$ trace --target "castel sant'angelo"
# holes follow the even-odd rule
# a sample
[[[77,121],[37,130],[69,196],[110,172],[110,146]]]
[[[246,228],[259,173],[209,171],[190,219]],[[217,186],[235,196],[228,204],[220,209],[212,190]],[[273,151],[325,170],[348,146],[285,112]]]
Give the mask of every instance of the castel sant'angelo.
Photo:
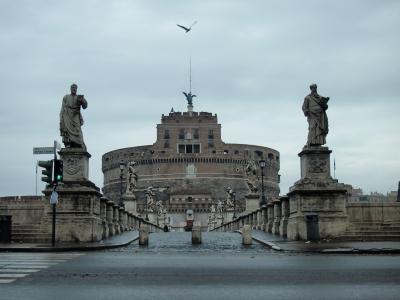
[[[157,125],[157,139],[153,145],[137,146],[114,150],[104,154],[102,158],[102,170],[104,174],[104,183],[103,192],[105,196],[117,202],[120,198],[122,193],[129,189],[127,168],[120,168],[120,165],[134,164],[137,177],[133,193],[136,201],[137,213],[143,215],[146,208],[146,197],[145,192],[148,187],[153,187],[155,201],[161,201],[175,224],[184,220],[187,209],[192,209],[196,219],[204,224],[212,204],[225,201],[228,186],[236,192],[236,208],[238,215],[246,209],[245,196],[255,192],[260,196],[261,186],[261,170],[259,166],[259,160],[265,160],[266,164],[264,172],[264,190],[268,202],[277,198],[279,194],[279,175],[280,161],[279,152],[273,149],[262,146],[242,144],[232,144],[223,142],[221,134],[221,126],[218,122],[217,115],[207,112],[199,112],[193,111],[193,102],[188,100],[188,110],[184,112],[176,112],[172,111],[167,115],[162,115],[161,123]]]

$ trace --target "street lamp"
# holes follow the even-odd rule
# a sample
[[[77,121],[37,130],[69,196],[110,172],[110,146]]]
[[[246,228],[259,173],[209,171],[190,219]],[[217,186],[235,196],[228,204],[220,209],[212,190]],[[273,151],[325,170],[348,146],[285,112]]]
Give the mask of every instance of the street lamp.
[[[233,192],[232,194],[234,207],[232,219],[235,220],[236,218],[236,192]]]
[[[123,170],[124,172],[125,165],[124,161],[121,160],[119,163],[120,173],[120,193],[119,206],[123,207],[124,206],[122,197],[123,191],[122,185],[123,175]]]
[[[264,176],[264,170],[266,166],[266,161],[264,160],[260,160],[259,163],[261,170],[261,177],[262,181],[261,186],[261,191],[262,193],[261,198],[260,207],[265,206],[267,204],[266,199],[264,192],[264,184],[263,180]]]

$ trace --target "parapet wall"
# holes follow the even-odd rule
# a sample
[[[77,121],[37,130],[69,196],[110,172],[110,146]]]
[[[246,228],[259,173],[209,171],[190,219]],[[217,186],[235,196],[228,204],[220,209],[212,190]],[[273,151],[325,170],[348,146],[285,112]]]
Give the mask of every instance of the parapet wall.
[[[376,222],[383,223],[400,222],[400,202],[388,202],[386,203],[349,203],[346,205],[348,218],[349,223],[356,222]]]
[[[12,215],[12,222],[18,224],[39,224],[42,220],[44,209],[44,204],[46,200],[44,196],[11,196],[7,197],[0,197],[0,215]]]

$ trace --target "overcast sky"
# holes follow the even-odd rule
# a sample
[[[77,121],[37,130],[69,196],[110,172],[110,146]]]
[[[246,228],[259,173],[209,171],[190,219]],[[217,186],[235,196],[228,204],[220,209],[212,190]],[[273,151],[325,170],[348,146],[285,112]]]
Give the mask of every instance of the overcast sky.
[[[299,153],[306,142],[307,122],[301,110],[303,99],[309,92],[310,83],[317,83],[319,94],[330,97],[328,113],[330,130],[326,142],[336,160],[336,177],[341,182],[362,188],[365,193],[395,191],[400,177],[400,37],[400,1],[254,1],[246,0],[150,1],[40,1],[0,0],[0,87],[1,94],[0,127],[1,150],[0,163],[0,195],[35,195],[35,168],[37,160],[52,159],[49,155],[32,155],[32,147],[52,145],[53,140],[61,141],[58,125],[62,97],[69,92],[70,83],[77,82],[79,94],[84,94],[89,104],[83,115],[85,121],[83,132],[88,151],[93,155],[90,161],[90,179],[102,188],[101,156],[106,152],[125,147],[152,144],[156,138],[156,126],[162,114],[168,114],[172,106],[177,111],[186,111],[186,101],[181,91],[188,90],[189,57],[192,57],[193,78],[192,91],[199,96],[194,99],[194,110],[217,113],[224,142],[254,144],[274,148],[281,153],[281,194],[286,194],[289,188],[300,176]],[[194,20],[198,22],[187,35],[176,23],[190,25]],[[39,180],[39,194],[45,185]]]

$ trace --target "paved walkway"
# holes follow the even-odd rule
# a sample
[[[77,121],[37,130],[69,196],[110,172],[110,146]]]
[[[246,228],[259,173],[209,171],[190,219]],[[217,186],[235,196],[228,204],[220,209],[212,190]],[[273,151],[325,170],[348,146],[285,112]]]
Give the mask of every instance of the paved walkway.
[[[50,252],[73,251],[81,251],[96,250],[109,249],[128,245],[129,244],[138,239],[138,231],[127,231],[123,233],[112,237],[111,237],[106,240],[97,242],[75,243],[61,243],[57,244],[53,247],[49,244],[20,243],[0,243],[0,251],[19,252]]]
[[[253,238],[262,243],[277,251],[296,252],[332,253],[358,253],[393,254],[400,253],[400,241],[367,241],[369,242],[334,241],[324,240],[316,242],[294,241],[289,241],[288,239],[259,230],[253,230]]]

